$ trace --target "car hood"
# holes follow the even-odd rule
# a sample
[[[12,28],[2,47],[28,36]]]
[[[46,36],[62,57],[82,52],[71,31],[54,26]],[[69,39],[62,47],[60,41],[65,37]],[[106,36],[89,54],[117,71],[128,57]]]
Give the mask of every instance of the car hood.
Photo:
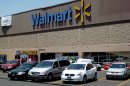
[[[14,66],[16,64],[3,64],[3,66],[8,66],[6,67],[10,66]]]
[[[19,72],[25,72],[31,69],[29,68],[25,69],[16,69],[9,71],[12,72],[16,72],[14,73]]]
[[[31,69],[30,72],[43,72],[48,70],[52,68],[51,67],[45,68],[39,68],[35,67]]]
[[[125,68],[109,68],[108,71],[114,72],[118,72],[125,71]]]
[[[81,73],[85,70],[64,70],[63,73],[66,74],[76,74]]]

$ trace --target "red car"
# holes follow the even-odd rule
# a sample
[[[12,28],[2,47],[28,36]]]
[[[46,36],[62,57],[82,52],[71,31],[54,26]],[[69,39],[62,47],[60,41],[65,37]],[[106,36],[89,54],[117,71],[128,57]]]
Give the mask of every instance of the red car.
[[[112,64],[104,64],[103,67],[104,70],[108,70],[111,65]]]
[[[20,65],[20,61],[18,60],[10,60],[12,61],[8,61],[4,64],[2,64],[2,68],[3,72],[9,71],[16,68],[16,67]]]

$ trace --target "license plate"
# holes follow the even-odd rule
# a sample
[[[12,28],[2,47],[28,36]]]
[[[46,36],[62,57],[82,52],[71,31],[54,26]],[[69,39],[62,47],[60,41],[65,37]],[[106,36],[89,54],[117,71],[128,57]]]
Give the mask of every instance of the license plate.
[[[40,76],[38,74],[34,74],[34,76]]]
[[[71,77],[67,77],[67,79],[71,79]]]
[[[15,76],[15,74],[12,74],[12,76]]]

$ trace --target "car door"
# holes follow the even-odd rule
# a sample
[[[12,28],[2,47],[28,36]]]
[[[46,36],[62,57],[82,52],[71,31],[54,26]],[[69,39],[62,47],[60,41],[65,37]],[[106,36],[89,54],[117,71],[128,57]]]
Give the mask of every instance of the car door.
[[[59,72],[60,74],[59,69],[59,65],[58,61],[55,61],[53,65],[52,73],[53,75],[51,76],[55,77],[59,77]]]
[[[126,64],[126,70],[128,77],[130,74],[130,69],[128,68],[128,64]]]
[[[95,74],[95,69],[93,64],[88,64],[86,69],[88,74],[88,78],[90,79],[94,79],[93,78]]]
[[[95,75],[96,72],[97,74],[97,69],[92,63],[91,65],[91,69],[92,73],[91,78],[93,79]]]
[[[86,68],[87,76],[88,79],[91,79],[92,73],[92,71],[91,64],[87,64]]]

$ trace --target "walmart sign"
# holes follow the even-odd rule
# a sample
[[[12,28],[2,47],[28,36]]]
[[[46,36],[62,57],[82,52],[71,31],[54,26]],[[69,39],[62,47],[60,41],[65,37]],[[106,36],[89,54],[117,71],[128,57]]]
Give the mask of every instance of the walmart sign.
[[[71,16],[72,12],[72,11],[71,7],[68,7],[68,9],[62,12],[54,13],[49,14],[49,13],[46,12],[45,14],[40,14],[42,13],[32,15],[32,25],[35,26],[42,25],[46,24],[59,22],[63,22],[67,20],[71,21],[72,19],[72,14]]]

